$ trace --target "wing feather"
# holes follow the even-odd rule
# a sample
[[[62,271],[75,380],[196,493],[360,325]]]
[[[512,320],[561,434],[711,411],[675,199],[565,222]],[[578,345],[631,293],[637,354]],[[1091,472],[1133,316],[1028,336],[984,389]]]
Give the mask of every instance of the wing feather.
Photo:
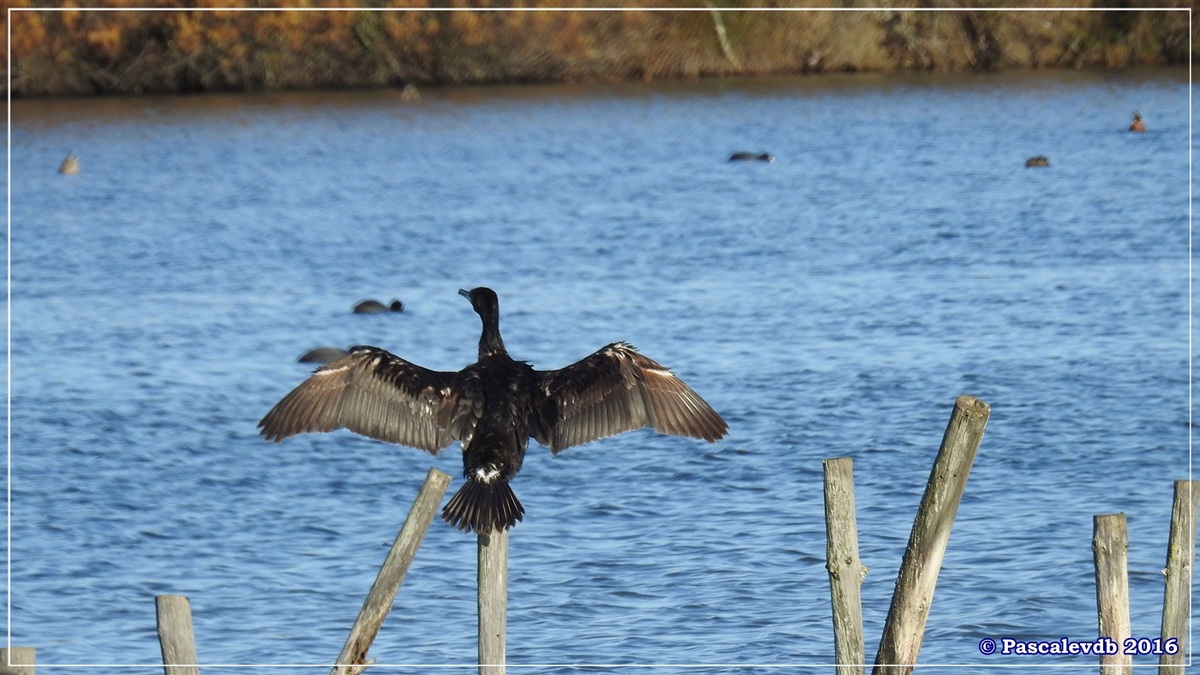
[[[661,433],[698,438],[713,442],[723,437],[729,428],[726,422],[697,394],[667,369],[624,343],[613,343],[572,365],[558,370],[540,372],[541,381],[538,424],[535,428],[536,439],[556,454],[564,449],[623,432],[649,426]]]
[[[460,419],[460,415],[472,409],[470,405],[461,405],[462,389],[458,384],[458,373],[435,371],[411,363],[384,350],[372,347],[353,347],[348,355],[326,364],[277,403],[259,423],[262,436],[276,442],[300,433],[333,431],[342,428],[379,440],[411,446],[434,454],[460,437],[471,425],[471,421]]]

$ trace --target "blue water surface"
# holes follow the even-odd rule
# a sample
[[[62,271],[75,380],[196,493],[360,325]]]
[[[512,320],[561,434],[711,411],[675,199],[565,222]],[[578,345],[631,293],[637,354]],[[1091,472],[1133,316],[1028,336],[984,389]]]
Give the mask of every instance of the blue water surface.
[[[1189,477],[1189,111],[1187,73],[1181,70],[831,77],[677,83],[448,88],[402,102],[397,91],[16,101],[12,104],[10,334],[11,642],[38,648],[38,664],[141,664],[160,673],[153,597],[181,593],[191,599],[199,658],[206,665],[313,665],[332,663],[426,472],[433,466],[456,477],[462,463],[456,446],[436,456],[344,433],[296,437],[276,446],[256,436],[256,421],[311,368],[294,361],[314,345],[375,344],[430,368],[457,370],[474,359],[480,323],[456,290],[485,284],[499,291],[505,340],[514,356],[554,369],[626,339],[697,389],[732,427],[716,445],[635,431],[552,457],[536,443],[514,484],[527,518],[511,532],[507,653],[510,666],[542,664],[535,672],[578,673],[570,664],[741,664],[701,672],[779,672],[766,664],[810,664],[834,661],[828,575],[825,566],[822,459],[852,457],[862,562],[870,569],[862,587],[868,661],[874,658],[907,537],[956,395],[976,395],[992,412],[945,555],[919,661],[977,674],[994,665],[1095,665],[1094,657],[1018,657],[980,654],[983,637],[1094,640],[1098,636],[1092,549],[1093,515],[1128,514],[1132,631],[1136,636],[1158,636],[1173,481]],[[431,672],[431,665],[475,663],[475,540],[435,521],[370,653],[394,672]],[[351,315],[356,300],[403,299],[404,314]],[[738,149],[775,154],[774,163],[727,163]],[[55,173],[70,150],[82,158],[79,175]],[[1138,108],[1149,127],[1145,135],[1125,131]],[[1029,155],[1048,155],[1050,169],[1024,169]]]

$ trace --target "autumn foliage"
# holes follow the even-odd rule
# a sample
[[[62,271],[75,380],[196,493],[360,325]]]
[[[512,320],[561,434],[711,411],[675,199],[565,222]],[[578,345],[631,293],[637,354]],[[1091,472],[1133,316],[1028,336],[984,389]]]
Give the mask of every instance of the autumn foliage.
[[[522,3],[331,0],[288,2],[208,0],[201,9],[180,0],[109,0],[105,2],[68,2],[53,10],[31,8],[32,0],[9,0],[14,96],[95,93],[183,92],[378,86],[408,84],[698,77],[743,74],[913,69],[942,70],[1079,66],[1118,66],[1188,62],[1188,16],[1185,11],[1083,12],[1069,8],[1032,12],[914,12],[868,9],[857,11],[745,11],[753,2],[711,2],[692,12],[672,9],[680,5],[663,0],[637,3],[641,9],[593,11],[598,4],[576,0],[537,0]],[[805,7],[804,2],[789,2],[787,8]]]

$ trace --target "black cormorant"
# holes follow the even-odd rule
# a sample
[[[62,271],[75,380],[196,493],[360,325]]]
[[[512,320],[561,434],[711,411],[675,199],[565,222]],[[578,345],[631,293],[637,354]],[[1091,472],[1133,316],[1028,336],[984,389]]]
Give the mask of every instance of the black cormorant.
[[[462,446],[465,483],[443,509],[443,519],[460,529],[482,533],[509,528],[522,518],[525,511],[508,484],[520,468],[531,436],[555,454],[565,449],[622,432],[649,426],[662,433],[716,441],[725,435],[729,426],[703,399],[667,369],[621,342],[610,344],[578,362],[558,370],[540,371],[508,355],[500,334],[497,294],[487,287],[458,292],[469,299],[483,322],[477,361],[458,372],[431,371],[374,346],[353,346],[349,354],[320,368],[269,411],[259,424],[262,436],[276,442],[296,434],[342,428],[380,440],[411,446],[434,454],[457,439]]]

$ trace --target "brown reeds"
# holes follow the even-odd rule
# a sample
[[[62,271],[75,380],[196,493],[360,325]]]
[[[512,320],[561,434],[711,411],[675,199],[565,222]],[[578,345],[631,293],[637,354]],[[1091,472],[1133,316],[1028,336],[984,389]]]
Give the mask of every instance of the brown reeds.
[[[324,0],[319,9],[273,8],[263,1],[252,11],[235,9],[244,2],[209,0],[204,8],[189,8],[183,0],[79,2],[107,8],[34,9],[34,0],[12,0],[12,93],[17,96],[101,93],[171,93],[504,82],[689,78],[733,75],[902,70],[957,70],[1040,67],[1106,67],[1187,62],[1189,44],[1187,11],[1084,12],[1068,6],[1041,11],[905,10],[793,11],[824,3],[796,1],[781,9],[758,11],[751,2],[711,2],[695,11],[680,11],[668,0],[648,0],[636,10],[576,11],[596,4],[578,0],[537,0],[524,4],[528,11],[499,11],[500,2],[449,2],[443,11],[404,7],[413,3],[385,0],[379,10],[363,10],[355,0]],[[149,6],[170,11],[122,10],[126,6]]]

